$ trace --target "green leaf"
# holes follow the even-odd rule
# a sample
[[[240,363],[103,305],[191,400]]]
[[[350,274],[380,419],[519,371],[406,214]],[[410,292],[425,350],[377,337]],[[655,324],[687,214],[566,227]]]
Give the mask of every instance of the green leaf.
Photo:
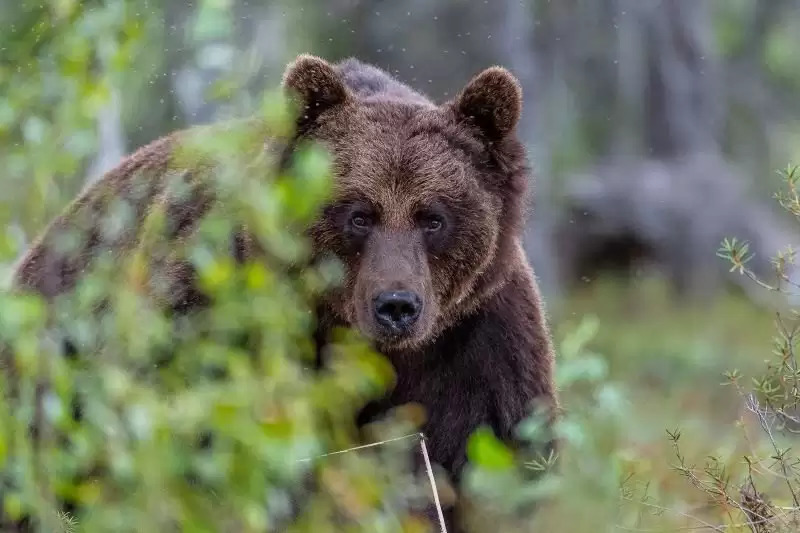
[[[513,454],[494,434],[490,428],[482,427],[473,432],[468,441],[467,448],[467,453],[469,461],[484,468],[492,470],[504,470],[513,466]]]

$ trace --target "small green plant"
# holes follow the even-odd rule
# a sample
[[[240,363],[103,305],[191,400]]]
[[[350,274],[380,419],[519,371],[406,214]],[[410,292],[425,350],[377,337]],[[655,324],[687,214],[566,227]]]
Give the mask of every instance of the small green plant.
[[[677,460],[675,468],[697,489],[708,497],[709,502],[730,519],[726,528],[740,527],[756,533],[786,533],[800,529],[800,458],[793,446],[793,434],[798,432],[800,419],[797,414],[800,403],[800,370],[797,359],[798,343],[800,339],[800,312],[790,304],[800,294],[797,276],[797,252],[790,246],[777,252],[772,260],[775,280],[762,279],[746,266],[752,258],[747,243],[733,238],[724,240],[717,254],[731,263],[731,270],[746,276],[766,290],[785,295],[788,306],[775,314],[776,329],[771,356],[765,362],[765,368],[747,385],[741,372],[735,370],[725,373],[726,382],[736,390],[743,404],[742,423],[749,449],[734,472],[717,456],[711,454],[703,466],[688,464],[681,451],[681,432],[667,432]],[[795,166],[791,166],[781,173],[786,188],[775,195],[779,205],[800,223],[800,170]]]
[[[69,514],[64,512],[59,512],[58,516],[63,526],[62,533],[75,533],[77,530],[77,520]]]

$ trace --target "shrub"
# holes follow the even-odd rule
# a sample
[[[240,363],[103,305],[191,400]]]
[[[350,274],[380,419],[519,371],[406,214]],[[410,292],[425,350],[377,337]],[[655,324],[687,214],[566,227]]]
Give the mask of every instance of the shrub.
[[[12,518],[31,512],[44,531],[53,531],[66,520],[75,520],[82,531],[201,531],[326,530],[343,519],[358,524],[358,532],[421,528],[406,510],[426,496],[409,471],[409,442],[315,460],[322,453],[356,446],[355,411],[392,382],[391,366],[344,330],[331,348],[331,369],[315,371],[314,302],[320,292],[338,281],[339,267],[333,260],[308,264],[310,257],[303,231],[329,190],[326,154],[314,146],[303,147],[286,175],[278,175],[263,149],[262,121],[275,132],[287,131],[283,100],[268,97],[260,119],[191,130],[174,159],[199,171],[219,199],[192,239],[178,243],[163,239],[163,210],[155,209],[146,219],[137,246],[123,260],[110,253],[99,258],[75,290],[47,306],[35,296],[8,291],[0,294],[0,331],[12,371],[0,378],[7,399],[0,404],[0,470],[5,473],[2,507]],[[150,281],[158,258],[187,258],[197,268],[201,284],[212,304],[187,320],[168,315],[159,304],[162,288]],[[240,226],[248,227],[269,259],[238,265],[229,253],[231,234]],[[106,231],[123,231],[131,208],[117,198],[110,201],[102,227]],[[65,498],[81,504],[75,516],[59,517],[57,502]],[[298,507],[299,490],[309,482],[320,486],[311,500]],[[408,428],[387,425],[388,437]],[[39,433],[35,440],[27,432],[31,419]],[[77,353],[62,350],[67,337]],[[157,179],[143,174],[134,179]]]

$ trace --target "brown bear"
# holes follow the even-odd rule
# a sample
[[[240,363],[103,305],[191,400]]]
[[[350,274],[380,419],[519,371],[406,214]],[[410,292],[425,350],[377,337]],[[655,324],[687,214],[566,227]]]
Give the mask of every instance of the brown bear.
[[[396,385],[386,397],[367,406],[359,416],[359,424],[367,424],[395,406],[413,402],[424,406],[428,418],[423,429],[431,459],[449,472],[457,483],[465,463],[467,438],[478,426],[487,425],[505,442],[516,443],[515,428],[537,405],[556,407],[553,379],[554,352],[535,278],[521,246],[529,172],[525,151],[514,131],[522,109],[521,87],[515,77],[502,67],[491,67],[477,75],[451,100],[439,106],[381,70],[352,59],[335,64],[304,54],[287,67],[282,84],[302,105],[294,140],[311,139],[327,146],[333,158],[334,194],[309,230],[314,254],[335,254],[345,265],[345,281],[321,301],[319,316],[320,363],[324,365],[324,340],[332,327],[349,326],[363,333],[396,367]],[[95,202],[109,194],[135,199],[135,219],[139,221],[152,203],[164,201],[163,187],[157,180],[133,193],[132,175],[143,170],[165,173],[175,136],[160,139],[134,153],[78,199],[39,239],[17,267],[15,285],[52,297],[70,289],[94,257],[105,247],[125,248],[136,236],[120,237],[110,244],[95,230],[79,253],[66,255],[55,246],[58,234],[81,220],[90,224]],[[214,199],[201,192],[167,209],[173,237],[190,232]],[[203,303],[203,296],[193,284],[191,266],[182,264],[170,269],[176,277],[168,303],[179,312]],[[236,256],[247,257],[246,234],[234,238]],[[448,512],[449,530],[457,528]]]

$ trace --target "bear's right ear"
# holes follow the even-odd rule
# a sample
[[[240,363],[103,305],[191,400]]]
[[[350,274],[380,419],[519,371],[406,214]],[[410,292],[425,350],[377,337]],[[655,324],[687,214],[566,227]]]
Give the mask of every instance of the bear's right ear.
[[[306,54],[302,54],[286,68],[283,78],[283,89],[299,106],[298,126],[302,128],[311,124],[318,118],[320,114],[334,107],[344,104],[348,100],[349,95],[342,79],[328,62],[318,57]]]
[[[480,129],[489,141],[497,141],[511,134],[520,118],[522,103],[522,91],[520,83],[512,73],[501,67],[490,67],[473,78],[457,96],[453,104],[457,114],[460,118]]]

